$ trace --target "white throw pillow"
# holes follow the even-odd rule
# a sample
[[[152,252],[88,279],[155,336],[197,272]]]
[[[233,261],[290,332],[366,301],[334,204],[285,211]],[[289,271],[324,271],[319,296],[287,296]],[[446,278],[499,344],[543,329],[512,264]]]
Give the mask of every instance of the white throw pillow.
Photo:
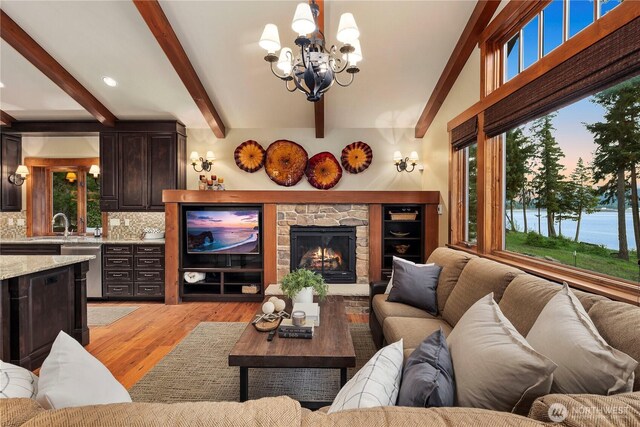
[[[431,266],[435,265],[434,263],[422,264],[417,264],[411,261],[401,258],[393,256],[392,259],[392,264],[393,266],[393,262],[397,261],[406,263],[420,267]],[[388,295],[390,292],[393,286],[393,271],[392,269],[392,273],[386,289],[384,293]]]
[[[39,388],[36,399],[40,405],[47,409],[52,409],[99,404],[131,402],[130,396],[125,388],[118,382],[104,365],[88,352],[73,338],[61,331],[54,342],[50,354],[45,360],[40,370]]]
[[[480,408],[526,414],[535,399],[549,393],[556,365],[546,357],[536,352],[517,331],[501,311],[492,293],[479,300],[467,310],[449,335],[447,341],[452,359],[456,384],[457,406]]]
[[[22,367],[0,361],[0,398],[35,398],[38,390],[38,377],[28,370]]]
[[[566,284],[544,307],[527,336],[527,340],[535,349],[553,360],[559,366],[554,374],[554,380],[551,391],[555,393],[570,394],[592,394],[607,395],[632,391],[634,379],[634,370],[638,364],[634,359],[609,345],[601,336],[580,302]]]
[[[328,411],[329,414],[343,410],[384,406],[395,406],[397,399],[401,380],[403,365],[403,340],[398,341],[379,350],[345,385],[339,392]]]

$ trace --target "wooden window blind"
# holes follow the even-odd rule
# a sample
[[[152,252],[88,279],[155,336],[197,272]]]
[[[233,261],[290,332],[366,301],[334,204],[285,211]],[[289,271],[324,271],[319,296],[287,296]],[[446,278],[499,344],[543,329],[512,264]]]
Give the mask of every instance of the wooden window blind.
[[[474,116],[451,130],[451,142],[454,150],[459,150],[464,148],[476,142],[477,138],[478,127],[478,123],[477,116]]]
[[[640,18],[636,18],[624,26],[583,50],[488,108],[485,112],[484,130],[488,137],[494,137],[582,98],[605,89],[630,78],[640,73]]]

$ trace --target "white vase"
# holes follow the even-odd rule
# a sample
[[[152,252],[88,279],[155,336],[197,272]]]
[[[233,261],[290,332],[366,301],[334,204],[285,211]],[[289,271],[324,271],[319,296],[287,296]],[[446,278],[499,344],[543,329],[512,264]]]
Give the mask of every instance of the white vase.
[[[312,303],[313,301],[313,288],[311,287],[307,287],[305,288],[304,288],[295,295],[292,298],[292,302],[293,304],[300,303]]]

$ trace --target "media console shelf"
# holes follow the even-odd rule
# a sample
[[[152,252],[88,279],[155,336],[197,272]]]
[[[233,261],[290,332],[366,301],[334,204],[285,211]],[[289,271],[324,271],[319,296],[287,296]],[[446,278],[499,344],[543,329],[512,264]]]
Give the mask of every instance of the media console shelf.
[[[181,212],[180,251],[180,266],[178,272],[180,298],[184,301],[262,301],[264,297],[264,282],[262,233],[262,205],[184,205]],[[257,233],[257,241],[246,244],[230,244],[225,240],[230,238],[224,234],[228,231],[220,231],[220,236],[213,228],[207,229],[205,225],[198,222],[202,220],[217,224],[245,213],[253,216],[259,225],[239,231],[248,235]],[[230,234],[239,233],[233,225],[236,220],[225,223],[223,229],[230,230]],[[198,280],[192,283],[185,278],[185,273],[198,273]],[[197,252],[193,249],[189,239],[195,234]],[[226,250],[214,250],[216,243],[231,248]],[[198,228],[189,232],[189,227],[194,227],[198,223]],[[208,239],[206,244],[202,243],[205,235]],[[239,238],[242,243],[247,236]],[[235,250],[242,253],[233,253]],[[215,234],[207,234],[211,231]],[[189,214],[192,219],[188,220]]]

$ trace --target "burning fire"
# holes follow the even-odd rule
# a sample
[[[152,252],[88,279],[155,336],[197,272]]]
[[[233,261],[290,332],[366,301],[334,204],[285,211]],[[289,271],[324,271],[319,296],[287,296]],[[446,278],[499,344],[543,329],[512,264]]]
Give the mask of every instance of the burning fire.
[[[324,266],[325,269],[336,269],[342,265],[343,261],[342,254],[338,251],[331,248],[321,248],[319,246],[306,252],[301,258],[299,266],[303,268],[320,269]]]

